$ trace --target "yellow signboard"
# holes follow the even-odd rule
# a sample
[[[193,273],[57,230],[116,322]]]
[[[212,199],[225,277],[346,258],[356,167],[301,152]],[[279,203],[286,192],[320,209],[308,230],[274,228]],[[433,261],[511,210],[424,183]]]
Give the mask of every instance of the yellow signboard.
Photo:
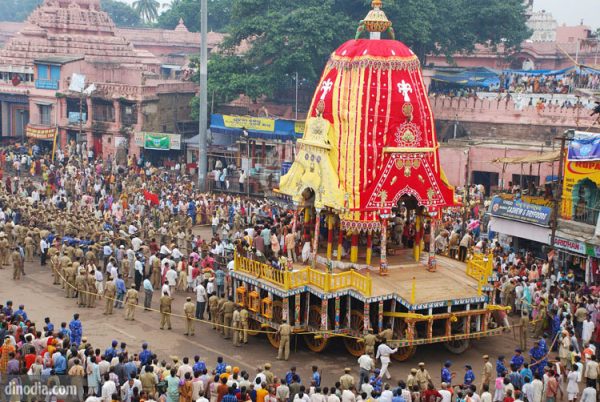
[[[295,121],[295,133],[300,134],[304,134],[305,130],[305,121]]]
[[[600,161],[571,161],[565,160],[566,164],[564,174],[564,180],[562,200],[562,216],[568,219],[572,219],[573,211],[573,189],[579,182],[585,179],[588,179],[600,187]]]
[[[229,128],[245,128],[249,130],[253,130],[273,132],[275,131],[275,120],[271,119],[245,116],[241,116],[223,115],[224,125]]]
[[[28,138],[48,140],[52,140],[55,137],[57,130],[56,128],[38,128],[28,125],[26,128],[26,135]]]

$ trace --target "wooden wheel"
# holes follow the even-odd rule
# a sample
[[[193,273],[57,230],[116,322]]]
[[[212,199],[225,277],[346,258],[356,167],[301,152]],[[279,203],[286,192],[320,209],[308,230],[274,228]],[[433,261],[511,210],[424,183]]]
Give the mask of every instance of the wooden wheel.
[[[414,345],[411,346],[399,347],[397,352],[391,355],[392,358],[397,361],[405,361],[411,358],[415,354],[417,347]],[[406,333],[407,325],[405,321],[395,318],[394,325],[394,339],[397,340],[406,338]]]
[[[283,305],[281,301],[273,301],[272,306],[272,316],[271,321],[275,324],[281,324],[283,319]],[[277,349],[279,348],[280,339],[280,335],[272,328],[271,329],[272,331],[266,334],[269,341],[272,346]]]
[[[356,310],[351,310],[350,323],[345,322],[345,327],[351,331],[349,335],[357,337],[361,337],[363,335],[364,323],[364,316],[363,312]],[[359,342],[359,339],[352,337],[344,337],[343,340],[345,346],[348,352],[355,357],[359,357],[363,354],[365,350],[365,346],[364,342]]]
[[[323,351],[328,344],[328,340],[321,335],[317,337],[313,334],[306,334],[302,336],[307,346],[311,351],[319,353]],[[309,330],[315,330],[320,328],[321,324],[321,310],[320,306],[312,305],[310,308],[307,322]]]
[[[276,349],[280,348],[279,347],[280,341],[280,337],[279,333],[275,332],[276,331],[271,331],[266,334],[270,344]]]
[[[454,354],[461,354],[468,349],[468,348],[470,344],[470,340],[468,339],[462,339],[458,340],[459,339],[450,341],[444,343],[444,347],[450,352]]]
[[[273,301],[272,306],[272,316],[271,321],[276,324],[280,324],[282,323],[283,315],[283,305],[281,301]]]
[[[261,323],[258,321],[250,318],[248,321],[248,329],[247,334],[250,336],[255,336],[259,334],[259,332],[258,332],[261,328]]]
[[[469,348],[470,340],[468,339],[454,339],[444,343],[444,347],[450,352],[454,354],[460,354],[467,350],[468,346]],[[460,319],[459,321],[452,324],[452,335],[459,335],[465,332],[465,323],[464,319]]]

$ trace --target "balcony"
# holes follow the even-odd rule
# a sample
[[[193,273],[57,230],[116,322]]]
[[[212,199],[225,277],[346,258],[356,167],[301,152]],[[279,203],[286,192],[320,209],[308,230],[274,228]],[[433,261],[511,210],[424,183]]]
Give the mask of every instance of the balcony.
[[[573,221],[583,223],[590,225],[596,225],[598,221],[598,218],[600,214],[600,209],[593,208],[583,205],[577,205],[574,210],[573,217]]]

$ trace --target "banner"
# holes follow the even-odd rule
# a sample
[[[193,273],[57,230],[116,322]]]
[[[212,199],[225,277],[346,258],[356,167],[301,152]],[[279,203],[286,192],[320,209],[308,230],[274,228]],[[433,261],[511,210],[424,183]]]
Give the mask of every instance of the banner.
[[[144,149],[166,150],[170,150],[170,140],[169,136],[165,135],[160,135],[146,134],[144,140]]]
[[[571,240],[555,236],[554,245],[557,248],[584,255],[586,254],[586,244],[575,240]]]
[[[157,194],[152,193],[147,190],[144,190],[144,198],[149,201],[150,201],[151,205],[159,205],[159,198]]]
[[[600,160],[600,133],[593,133],[579,132],[579,131],[575,133],[574,139],[570,142],[568,150],[568,161],[595,161]]]
[[[596,161],[567,161],[564,169],[563,188],[561,211],[561,216],[567,219],[572,219],[574,210],[575,209],[574,200],[578,199],[581,184],[588,180],[600,187],[600,160]]]
[[[550,227],[552,209],[545,206],[524,203],[519,200],[507,200],[496,196],[493,199],[489,211],[491,215],[496,217],[528,223],[540,226]]]
[[[294,127],[295,131],[296,134],[303,135],[305,132],[305,121],[303,120],[301,121],[295,121]]]
[[[56,128],[37,128],[27,125],[26,130],[26,136],[29,138],[47,140],[53,140],[56,134],[57,130]]]
[[[223,115],[223,119],[225,127],[232,128],[245,128],[251,130],[267,131],[271,132],[275,131],[275,120],[272,119],[242,116]]]

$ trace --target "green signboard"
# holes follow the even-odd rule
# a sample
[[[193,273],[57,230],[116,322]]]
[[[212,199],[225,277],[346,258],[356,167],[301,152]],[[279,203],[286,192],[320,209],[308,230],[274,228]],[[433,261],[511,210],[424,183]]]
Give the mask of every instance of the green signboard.
[[[170,138],[168,135],[150,134],[146,134],[144,140],[144,149],[166,150],[170,150]]]

